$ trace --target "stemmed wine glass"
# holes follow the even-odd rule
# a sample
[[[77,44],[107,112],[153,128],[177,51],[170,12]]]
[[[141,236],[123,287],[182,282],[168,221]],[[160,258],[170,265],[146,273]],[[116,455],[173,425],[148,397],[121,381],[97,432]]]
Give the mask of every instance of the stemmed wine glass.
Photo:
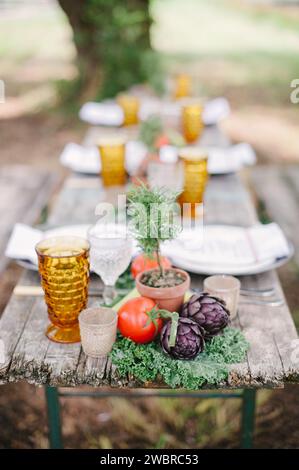
[[[90,253],[91,265],[94,272],[100,276],[104,284],[103,298],[105,305],[110,305],[117,295],[115,288],[115,284],[118,278],[127,268],[131,260],[132,254],[132,240],[128,238],[124,227],[120,227],[115,224],[97,224],[88,230],[88,239],[90,243]]]

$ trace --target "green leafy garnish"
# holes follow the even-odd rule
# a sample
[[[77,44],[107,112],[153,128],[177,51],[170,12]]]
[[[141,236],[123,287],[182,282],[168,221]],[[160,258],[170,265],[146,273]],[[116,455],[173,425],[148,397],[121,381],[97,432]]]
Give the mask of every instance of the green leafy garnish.
[[[216,336],[209,342],[206,345],[205,351],[197,356],[196,359],[188,361],[179,360],[175,360],[163,353],[160,347],[157,343],[142,344],[137,344],[126,338],[120,336],[116,342],[111,353],[112,362],[117,368],[118,373],[121,377],[132,376],[141,383],[157,381],[163,381],[172,388],[180,387],[191,390],[197,389],[201,388],[204,384],[216,385],[227,380],[229,373],[229,365],[235,363],[242,362],[245,358],[249,345],[242,333],[238,330],[233,328],[227,328],[222,335]]]

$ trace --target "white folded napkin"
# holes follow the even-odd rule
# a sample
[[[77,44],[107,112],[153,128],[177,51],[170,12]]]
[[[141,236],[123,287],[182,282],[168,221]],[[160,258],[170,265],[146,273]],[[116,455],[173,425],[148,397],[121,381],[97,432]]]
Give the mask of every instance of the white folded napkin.
[[[94,102],[88,102],[83,105],[79,111],[79,115],[80,119],[93,125],[120,126],[123,122],[124,117],[123,112],[121,108],[118,104],[113,101],[109,102],[102,102],[98,103]]]
[[[244,143],[240,143],[226,148],[222,148],[212,147],[208,148],[208,170],[210,174],[222,174],[232,172],[237,172],[242,168],[247,165],[254,165],[256,162],[256,155],[253,149],[250,144]]]
[[[175,240],[168,242],[163,245],[163,254],[171,258],[176,264],[176,260],[186,262],[191,266],[197,267],[203,265],[217,267],[224,272],[229,271],[230,267],[248,267],[256,264],[269,263],[274,262],[282,258],[289,256],[290,249],[283,232],[277,224],[272,223],[266,225],[258,224],[248,228],[230,226],[206,225],[199,229],[194,229],[184,230],[182,234]]]
[[[62,165],[72,170],[80,173],[95,174],[99,174],[101,171],[101,163],[98,149],[95,146],[87,147],[73,143],[69,143],[65,147],[60,157],[60,161]],[[146,156],[147,150],[144,144],[139,141],[129,141],[126,145],[126,161],[125,163],[126,169],[130,175],[134,175]]]
[[[37,264],[37,255],[35,251],[35,245],[42,240],[43,236],[43,232],[42,231],[20,223],[16,223],[14,227],[6,248],[5,253],[6,257],[18,260],[27,260],[33,263],[33,264]]]
[[[205,105],[203,113],[203,120],[206,125],[211,125],[216,124],[225,118],[230,114],[230,107],[229,103],[227,99],[222,97],[221,97],[208,101]]]
[[[231,153],[234,154],[238,155],[238,158],[242,161],[244,165],[255,165],[257,158],[254,150],[249,143],[241,143],[235,145],[231,147]]]
[[[90,147],[86,147],[75,143],[68,143],[64,148],[60,156],[60,161],[62,165],[75,171],[81,173],[99,174],[101,170],[101,163],[98,149],[94,146]]]

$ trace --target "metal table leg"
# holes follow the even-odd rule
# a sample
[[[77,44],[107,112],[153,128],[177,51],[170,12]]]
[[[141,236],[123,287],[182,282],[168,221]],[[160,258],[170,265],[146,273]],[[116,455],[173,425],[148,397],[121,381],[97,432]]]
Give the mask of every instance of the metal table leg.
[[[47,405],[48,420],[49,436],[49,443],[50,448],[55,449],[59,449],[63,448],[61,427],[60,408],[58,389],[56,387],[52,387],[46,386],[45,390]]]
[[[248,449],[253,448],[253,439],[255,420],[256,389],[245,389],[243,392],[242,420],[241,431],[241,448]]]
[[[253,444],[253,438],[255,418],[256,389],[245,389],[243,392],[243,397],[237,394],[227,396],[227,398],[242,398],[243,403],[242,408],[241,443],[241,448],[252,448]],[[50,448],[57,449],[63,448],[61,422],[60,412],[59,393],[57,388],[46,386],[45,389],[47,404]],[[105,396],[105,392],[101,394],[94,392],[90,392],[72,393],[63,392],[60,394],[69,397],[84,396],[89,396],[98,397]],[[219,394],[208,393],[204,395],[206,398],[211,396],[212,398],[219,397]],[[225,394],[220,397],[225,398]],[[106,395],[111,395],[106,392]],[[177,395],[173,394],[174,398]]]

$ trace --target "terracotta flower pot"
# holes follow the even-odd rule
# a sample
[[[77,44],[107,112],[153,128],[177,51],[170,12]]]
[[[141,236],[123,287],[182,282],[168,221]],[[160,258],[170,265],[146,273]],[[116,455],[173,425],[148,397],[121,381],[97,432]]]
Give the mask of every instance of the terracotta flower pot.
[[[136,287],[138,291],[142,296],[147,297],[152,299],[156,302],[159,307],[170,311],[171,312],[175,311],[179,312],[180,309],[184,301],[185,292],[189,289],[190,285],[190,278],[187,272],[176,268],[170,268],[185,277],[185,281],[179,285],[171,287],[151,287],[144,284],[140,282],[142,277],[145,273],[139,273],[136,278]],[[145,272],[155,271],[154,270],[150,270]]]

